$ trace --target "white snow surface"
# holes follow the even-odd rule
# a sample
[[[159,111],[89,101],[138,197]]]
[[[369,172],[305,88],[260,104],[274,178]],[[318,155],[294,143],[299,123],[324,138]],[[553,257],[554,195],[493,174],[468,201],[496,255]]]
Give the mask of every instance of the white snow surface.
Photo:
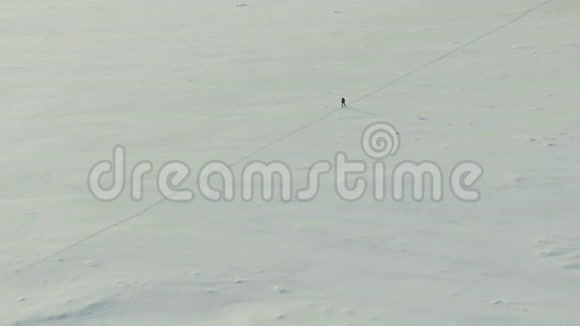
[[[0,325],[580,325],[580,111],[580,2],[565,0],[381,0],[203,1],[199,0],[115,1],[22,0],[0,2]],[[401,146],[398,154],[385,160],[390,168],[405,160],[437,162],[447,176],[456,163],[473,159],[486,170],[477,184],[482,199],[474,203],[460,201],[446,188],[442,202],[404,200],[375,202],[370,196],[355,202],[342,201],[334,192],[331,178],[323,178],[320,194],[310,202],[254,201],[210,202],[197,194],[193,203],[178,203],[162,199],[155,186],[155,172],[145,176],[144,200],[133,202],[127,189],[116,201],[102,202],[93,197],[86,186],[89,169],[99,161],[111,159],[115,144],[126,147],[128,170],[141,160],[151,160],[156,172],[164,163],[178,159],[190,165],[192,174],[185,183],[195,190],[197,170],[213,159],[233,163],[236,174],[251,160],[282,160],[294,169],[296,188],[306,186],[305,175],[312,162],[331,159],[338,150],[371,163],[359,146],[362,129],[376,121],[388,121],[400,130]],[[338,109],[343,95],[352,107]]]

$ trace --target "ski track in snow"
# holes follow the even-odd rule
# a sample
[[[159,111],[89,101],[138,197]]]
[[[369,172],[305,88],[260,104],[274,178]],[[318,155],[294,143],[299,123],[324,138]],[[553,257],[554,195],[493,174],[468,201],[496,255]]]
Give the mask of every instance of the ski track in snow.
[[[0,161],[1,204],[0,255],[0,324],[13,325],[517,325],[578,325],[580,246],[577,202],[580,131],[577,66],[579,57],[577,4],[561,1],[466,2],[446,0],[436,4],[426,0],[361,3],[353,0],[275,3],[259,0],[242,3],[167,2],[161,5],[110,1],[94,5],[56,0],[48,4],[38,1],[0,5],[0,30],[3,50],[0,137],[5,154]],[[192,164],[194,170],[211,159],[223,159],[238,173],[247,160],[284,159],[297,174],[306,175],[310,163],[343,151],[366,161],[359,144],[362,128],[378,119],[393,123],[401,133],[402,149],[393,160],[436,160],[446,172],[461,159],[476,160],[486,168],[480,184],[483,200],[468,205],[452,197],[447,188],[443,202],[344,202],[334,197],[333,185],[326,180],[318,197],[310,202],[173,203],[149,192],[142,202],[132,202],[125,196],[112,203],[100,203],[89,195],[84,183],[91,164],[109,157],[113,146],[121,143],[129,149],[128,165],[147,158],[157,166],[175,158]],[[154,175],[145,177],[146,190],[155,189]],[[346,96],[348,108],[334,108],[341,96]]]

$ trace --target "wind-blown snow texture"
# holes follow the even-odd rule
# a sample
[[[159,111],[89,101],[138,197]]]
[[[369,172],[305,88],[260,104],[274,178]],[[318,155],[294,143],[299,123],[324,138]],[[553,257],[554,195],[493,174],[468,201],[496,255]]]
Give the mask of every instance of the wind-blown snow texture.
[[[580,325],[580,225],[579,216],[580,120],[580,25],[578,1],[555,0],[540,6],[542,0],[402,0],[184,1],[53,1],[27,0],[0,3],[0,169],[0,325]],[[154,174],[147,175],[144,201],[132,203],[127,192],[110,204],[93,199],[85,183],[90,166],[111,157],[114,145],[125,145],[130,166],[141,160],[151,160],[157,169],[169,160],[183,160],[195,171],[211,159],[235,163],[236,174],[250,160],[283,160],[292,166],[296,175],[303,176],[310,164],[344,150],[352,158],[365,159],[358,140],[365,125],[383,119],[399,128],[402,144],[397,156],[389,159],[389,167],[403,160],[433,160],[447,173],[460,160],[476,160],[486,169],[478,185],[483,197],[478,203],[461,203],[446,188],[442,203],[367,199],[349,204],[338,199],[328,179],[315,201],[210,203],[198,197],[192,204],[159,201]],[[352,109],[337,110],[342,96],[353,102]],[[193,187],[195,174],[187,182]]]

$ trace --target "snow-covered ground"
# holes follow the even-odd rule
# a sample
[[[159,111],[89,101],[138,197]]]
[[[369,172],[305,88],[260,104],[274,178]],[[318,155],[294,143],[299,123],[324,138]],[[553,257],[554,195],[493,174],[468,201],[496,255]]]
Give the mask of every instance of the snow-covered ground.
[[[543,0],[341,0],[245,1],[103,1],[28,0],[0,2],[0,325],[580,325],[580,172],[580,22],[578,1],[556,0],[541,5]],[[145,199],[134,203],[127,190],[114,202],[102,202],[91,196],[86,183],[89,168],[99,161],[110,159],[115,144],[127,149],[127,168],[142,160],[151,160],[156,171],[168,160],[186,161],[193,171],[186,184],[194,187],[196,171],[209,160],[232,162],[238,174],[250,160],[283,161],[292,166],[298,188],[305,186],[304,176],[312,162],[331,159],[338,150],[369,162],[359,146],[361,131],[372,122],[385,120],[400,131],[401,146],[397,155],[386,160],[390,169],[403,160],[432,160],[447,174],[461,160],[475,160],[486,170],[476,186],[483,197],[476,203],[461,202],[446,189],[443,202],[375,201],[370,197],[354,202],[341,201],[332,188],[332,179],[323,177],[320,195],[311,202],[254,201],[210,202],[198,196],[192,203],[177,203],[159,199],[154,173],[145,176]],[[342,95],[352,104],[350,109],[338,109]]]

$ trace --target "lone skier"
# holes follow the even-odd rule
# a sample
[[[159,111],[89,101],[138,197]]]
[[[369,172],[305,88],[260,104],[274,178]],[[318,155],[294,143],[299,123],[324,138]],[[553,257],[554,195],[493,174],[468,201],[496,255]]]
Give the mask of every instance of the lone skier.
[[[342,108],[346,107],[346,101],[344,97],[343,97],[341,101],[342,107]]]

